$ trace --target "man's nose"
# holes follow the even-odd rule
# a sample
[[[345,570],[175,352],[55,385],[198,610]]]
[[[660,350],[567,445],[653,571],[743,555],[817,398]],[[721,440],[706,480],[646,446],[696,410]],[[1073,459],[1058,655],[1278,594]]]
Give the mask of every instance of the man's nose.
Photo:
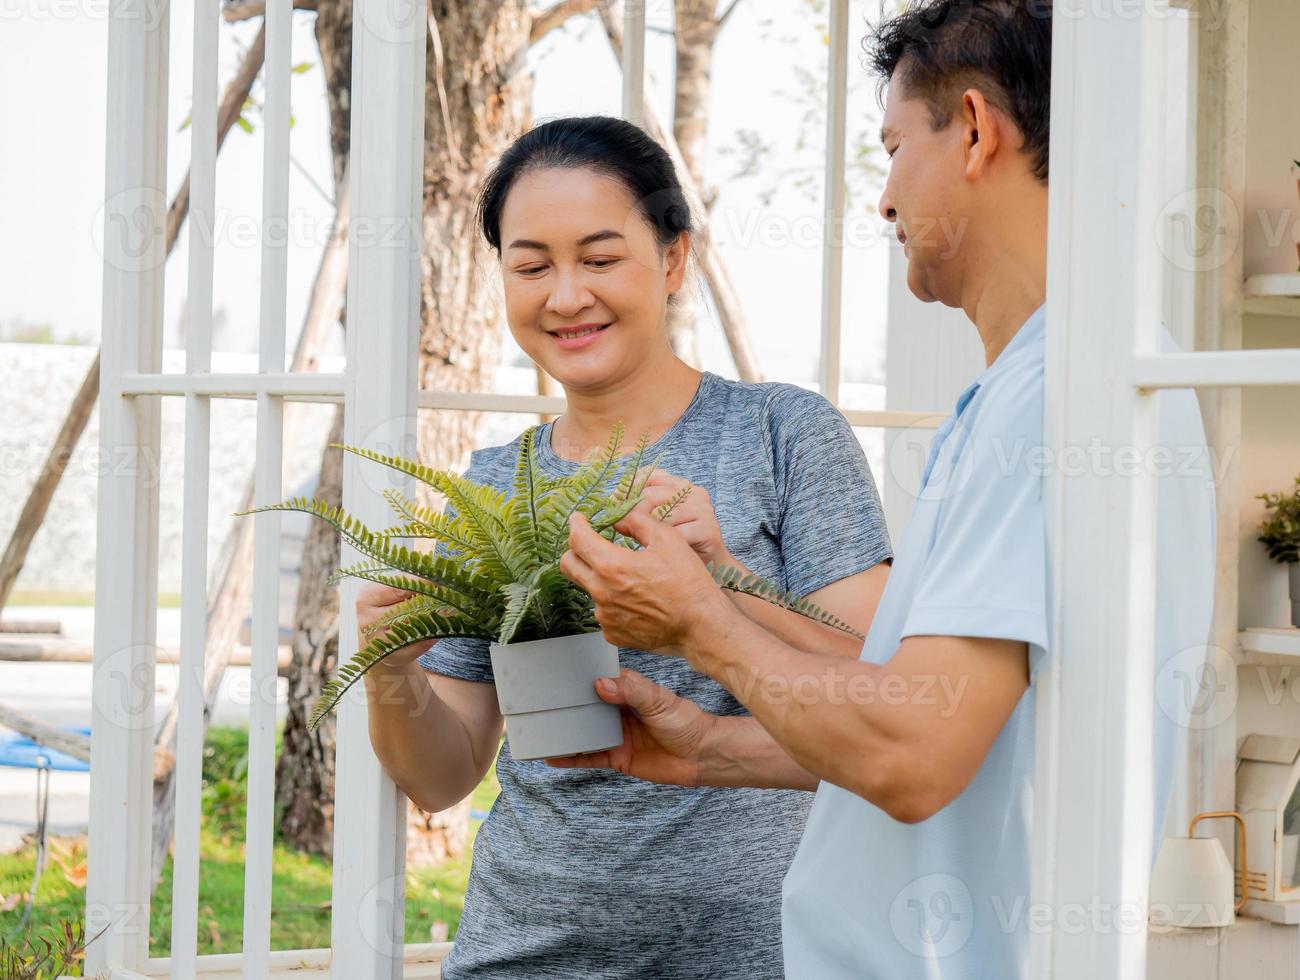
[[[889,194],[888,188],[882,191],[878,202],[877,209],[879,214],[886,220],[890,222],[896,222],[897,218],[897,214],[892,204]]]

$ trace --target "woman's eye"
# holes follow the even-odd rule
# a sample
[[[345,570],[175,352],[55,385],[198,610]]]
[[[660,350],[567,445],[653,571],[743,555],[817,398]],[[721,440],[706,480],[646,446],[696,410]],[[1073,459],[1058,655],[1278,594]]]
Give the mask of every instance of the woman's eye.
[[[617,262],[617,259],[595,259],[589,260],[588,264],[598,269],[602,269],[611,266]]]
[[[529,267],[517,269],[517,273],[524,275],[534,275],[545,271],[545,266],[535,266],[533,267]]]

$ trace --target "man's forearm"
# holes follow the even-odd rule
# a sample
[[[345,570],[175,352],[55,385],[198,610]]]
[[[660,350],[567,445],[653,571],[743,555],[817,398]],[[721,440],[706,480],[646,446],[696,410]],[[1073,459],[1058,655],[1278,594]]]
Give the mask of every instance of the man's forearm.
[[[718,719],[708,743],[702,749],[700,763],[700,780],[703,785],[726,787],[815,790],[819,783],[818,778],[796,763],[757,720],[751,717],[724,717]]]
[[[729,601],[747,617],[791,646],[804,652],[833,654],[844,656],[857,657],[861,652],[863,640],[848,633],[822,624],[802,615],[755,596],[729,590],[723,590]],[[753,574],[750,569],[729,552],[714,561],[718,564],[733,567],[745,574]],[[868,598],[873,611],[879,595]]]
[[[890,777],[900,764],[899,749],[906,743],[907,723],[895,698],[875,697],[888,672],[879,665],[841,657],[806,653],[789,646],[728,604],[718,604],[693,632],[683,650],[694,668],[716,679],[736,697],[797,766],[815,777],[843,786],[888,809],[897,785]]]

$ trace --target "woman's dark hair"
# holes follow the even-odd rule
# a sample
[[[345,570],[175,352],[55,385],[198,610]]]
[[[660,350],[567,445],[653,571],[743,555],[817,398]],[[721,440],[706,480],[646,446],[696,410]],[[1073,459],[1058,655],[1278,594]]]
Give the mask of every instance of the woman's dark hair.
[[[587,169],[616,179],[625,185],[662,248],[673,244],[681,233],[691,231],[691,212],[668,152],[642,129],[622,119],[602,116],[560,118],[535,127],[514,141],[505,151],[485,181],[479,200],[478,218],[484,238],[499,255],[501,250],[500,219],[506,198],[517,180],[534,170],[554,168]]]
[[[908,96],[924,99],[935,130],[945,128],[953,117],[961,91],[969,87],[979,88],[988,100],[1008,115],[1023,135],[1023,151],[1031,157],[1034,176],[1046,182],[1048,171],[1052,1],[1048,0],[912,0],[901,13],[876,27],[864,41],[867,63],[884,84],[892,80],[901,83]]]

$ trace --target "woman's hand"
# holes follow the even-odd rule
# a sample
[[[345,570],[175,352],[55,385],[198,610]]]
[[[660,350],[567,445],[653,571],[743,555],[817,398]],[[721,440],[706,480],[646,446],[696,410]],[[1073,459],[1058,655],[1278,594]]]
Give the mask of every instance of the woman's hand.
[[[690,494],[662,521],[666,525],[676,528],[703,562],[715,561],[721,564],[732,564],[731,557],[723,541],[721,530],[707,489],[660,469],[652,474],[646,485],[643,500],[652,510],[666,503],[684,487],[691,486]]]
[[[387,627],[376,627],[376,623],[384,617],[392,613],[397,605],[414,596],[412,592],[376,583],[369,583],[359,591],[356,603],[358,631],[358,649],[362,648],[371,640],[386,634]],[[410,644],[395,651],[378,663],[375,667],[401,668],[414,662],[434,644],[434,640],[422,640]]]
[[[650,782],[687,786],[700,786],[700,765],[702,752],[719,719],[699,708],[695,703],[653,683],[637,672],[622,667],[618,679],[602,678],[596,685],[597,693],[604,701],[621,707],[624,738],[623,745],[610,750],[546,760],[553,767],[611,769]]]

